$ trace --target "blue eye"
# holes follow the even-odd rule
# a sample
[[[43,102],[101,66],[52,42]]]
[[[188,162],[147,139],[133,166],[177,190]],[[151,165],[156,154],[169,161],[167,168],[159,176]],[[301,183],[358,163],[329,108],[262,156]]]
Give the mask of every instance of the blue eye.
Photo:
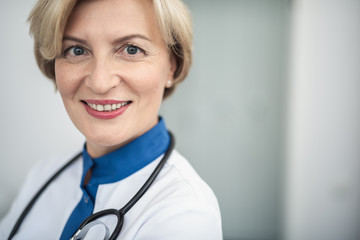
[[[77,47],[74,47],[71,49],[70,50],[73,55],[78,56],[83,55],[85,54],[85,50],[81,47],[75,46]]]
[[[63,52],[62,57],[71,61],[78,61],[83,60],[89,57],[91,53],[87,48],[79,45],[74,45],[69,47],[64,51]]]
[[[129,45],[126,49],[126,52],[131,55],[135,55],[136,54],[140,51],[139,48],[133,45]]]

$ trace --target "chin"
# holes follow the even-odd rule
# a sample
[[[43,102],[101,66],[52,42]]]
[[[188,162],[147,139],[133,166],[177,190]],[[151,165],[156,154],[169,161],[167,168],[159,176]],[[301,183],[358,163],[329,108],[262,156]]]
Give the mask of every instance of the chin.
[[[117,136],[114,136],[114,134],[109,135],[105,134],[101,135],[102,134],[99,134],[95,136],[86,136],[86,141],[91,143],[100,147],[102,146],[104,147],[121,146],[125,144],[125,143],[129,141],[128,138],[121,137]]]

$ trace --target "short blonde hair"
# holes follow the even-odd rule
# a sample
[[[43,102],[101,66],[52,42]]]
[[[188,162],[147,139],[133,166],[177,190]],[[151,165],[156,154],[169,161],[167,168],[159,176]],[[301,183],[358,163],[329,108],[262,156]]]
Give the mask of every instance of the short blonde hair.
[[[34,51],[36,60],[39,67],[43,74],[55,82],[55,58],[61,54],[63,36],[67,21],[78,0],[39,0],[29,15],[28,20],[30,23],[30,33],[34,39]],[[168,97],[174,90],[177,84],[183,81],[188,74],[192,61],[192,21],[188,9],[181,0],[152,0],[154,8],[162,35],[172,55],[175,57],[177,66],[174,76],[174,83],[171,88],[166,88],[164,94],[164,98]]]

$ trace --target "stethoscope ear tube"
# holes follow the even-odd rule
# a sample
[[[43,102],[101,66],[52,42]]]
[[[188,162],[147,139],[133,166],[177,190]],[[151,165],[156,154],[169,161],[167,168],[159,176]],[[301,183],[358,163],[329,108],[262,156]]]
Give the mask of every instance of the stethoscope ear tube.
[[[164,156],[159,163],[153,172],[144,184],[139,190],[125,206],[119,210],[115,209],[107,209],[93,214],[83,221],[78,230],[70,240],[81,239],[85,236],[87,232],[91,227],[85,228],[89,223],[93,222],[97,219],[106,215],[115,215],[118,221],[113,233],[109,238],[109,240],[115,240],[120,233],[124,222],[124,216],[146,192],[154,181],[170,156],[173,149],[175,145],[175,140],[172,133],[168,131],[170,139],[170,144],[167,149]],[[9,236],[7,240],[11,240],[17,232],[21,225],[23,221],[41,195],[51,183],[55,179],[68,167],[77,159],[81,156],[82,151],[75,156],[66,164],[60,169],[45,183],[28,204],[18,219]],[[106,235],[104,239],[108,239],[108,229],[105,225]],[[93,225],[99,224],[97,221]]]
[[[77,159],[81,156],[82,152],[81,152],[76,155],[66,164],[51,177],[41,188],[32,199],[28,204],[18,219],[10,234],[8,238],[8,240],[11,240],[17,232],[21,225],[21,224],[34,205],[35,203],[41,195],[55,178],[59,177],[57,176],[59,175]]]
[[[175,141],[173,136],[171,132],[168,132],[170,139],[170,144],[167,149],[164,156],[159,163],[150,176],[144,184],[126,205],[122,208],[118,210],[114,209],[107,209],[93,214],[83,221],[80,226],[79,229],[71,239],[72,240],[82,239],[81,236],[85,236],[87,232],[86,225],[106,215],[114,215],[117,217],[118,221],[112,235],[108,238],[105,237],[104,240],[115,240],[120,233],[123,225],[124,220],[124,216],[136,203],[145,193],[150,187],[162,169],[166,162],[170,156],[173,149],[175,145]],[[85,233],[81,232],[86,229]]]
[[[133,197],[123,208],[119,210],[125,214],[130,210],[133,206],[144,194],[148,189],[160,172],[170,156],[172,151],[174,148],[175,144],[175,140],[173,134],[169,131],[168,131],[170,139],[170,143],[163,157],[153,172],[144,184],[139,190]]]

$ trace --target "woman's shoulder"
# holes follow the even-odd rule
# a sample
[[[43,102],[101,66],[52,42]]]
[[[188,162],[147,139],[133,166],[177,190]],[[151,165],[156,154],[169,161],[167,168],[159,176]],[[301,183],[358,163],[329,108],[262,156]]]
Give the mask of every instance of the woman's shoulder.
[[[49,179],[63,166],[79,152],[70,152],[68,153],[63,153],[49,158],[45,158],[41,159],[35,163],[28,173],[22,186],[21,187],[16,200],[24,198],[28,198],[32,196],[38,191],[45,182]],[[82,164],[80,160],[76,165]]]
[[[151,189],[149,194],[144,199],[147,203],[144,207],[144,218],[146,218],[142,224],[137,236],[140,240],[142,236],[153,236],[149,239],[185,239],[214,239],[218,240],[222,238],[221,216],[218,203],[215,194],[205,181],[196,172],[187,159],[178,152],[174,150],[170,158]],[[179,227],[184,226],[185,228]]]
[[[170,185],[174,185],[176,182],[184,186],[187,190],[189,194],[196,198],[200,201],[210,201],[208,200],[214,201],[213,204],[217,204],[216,196],[212,190],[209,186],[199,175],[188,160],[181,154],[178,151],[174,150],[169,160],[168,165],[165,171],[166,171],[174,178],[170,184]]]
[[[64,153],[58,154],[53,156],[41,159],[35,163],[35,164],[31,169],[28,174],[26,179],[25,184],[28,182],[37,182],[40,184],[44,183],[44,182],[52,176],[60,169],[81,152],[80,148],[78,151],[74,152],[75,151]],[[82,161],[78,161],[79,164]]]
[[[59,154],[58,156],[40,160],[32,167],[28,173],[26,178],[19,191],[8,212],[5,216],[1,221],[0,226],[0,237],[2,240],[3,235],[9,231],[14,225],[16,220],[28,203],[44,184],[47,180],[53,176],[55,172],[68,162],[76,153],[72,152],[72,153]],[[74,165],[77,165],[76,170],[80,167],[79,164],[81,161]],[[74,171],[75,169],[70,169],[70,171]]]
[[[219,207],[217,199],[213,191],[210,187],[199,175],[187,159],[182,155],[178,151],[174,150],[158,179],[155,185],[157,186],[158,192],[156,198],[168,199],[168,201],[177,201],[177,207],[181,206],[188,207],[193,206],[197,209],[206,207],[208,211],[210,211],[216,215],[220,215]]]

